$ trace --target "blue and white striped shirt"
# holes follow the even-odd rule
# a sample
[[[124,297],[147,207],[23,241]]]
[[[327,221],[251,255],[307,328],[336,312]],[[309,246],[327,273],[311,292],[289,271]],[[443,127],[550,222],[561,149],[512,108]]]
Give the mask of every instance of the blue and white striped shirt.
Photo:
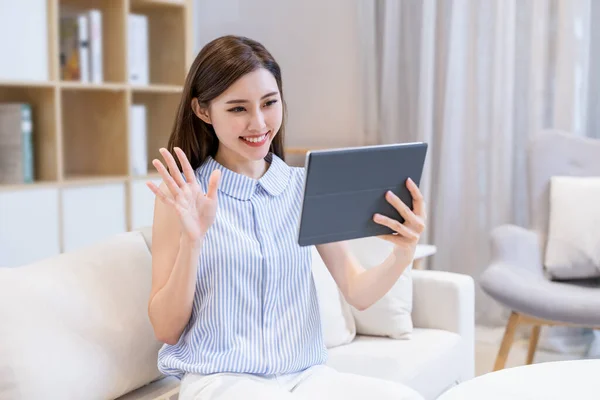
[[[327,353],[323,338],[316,291],[311,269],[311,250],[309,246],[302,247],[297,244],[297,225],[301,204],[304,175],[304,169],[290,166],[270,152],[266,160],[271,163],[265,174],[258,180],[233,172],[209,157],[195,172],[202,188],[206,191],[210,174],[216,168],[220,169],[219,204],[216,219],[206,235],[197,270],[197,281],[191,317],[176,345],[163,345],[159,353],[158,367],[163,374],[181,377],[186,373],[206,374],[222,372],[248,373],[261,375],[297,372],[326,361]]]

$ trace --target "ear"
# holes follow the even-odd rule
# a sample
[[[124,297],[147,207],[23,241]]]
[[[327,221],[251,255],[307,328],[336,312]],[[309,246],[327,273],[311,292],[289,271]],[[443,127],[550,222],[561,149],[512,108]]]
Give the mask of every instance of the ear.
[[[197,98],[193,98],[191,104],[192,109],[195,115],[203,121],[208,124],[212,124],[210,116],[208,111],[208,107],[202,107],[198,101]]]

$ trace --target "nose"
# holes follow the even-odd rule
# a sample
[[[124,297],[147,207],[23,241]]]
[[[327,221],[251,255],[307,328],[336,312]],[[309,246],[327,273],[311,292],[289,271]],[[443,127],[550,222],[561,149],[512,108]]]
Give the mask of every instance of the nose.
[[[249,125],[249,131],[255,132],[258,133],[262,133],[265,131],[266,125],[264,116],[262,110],[260,110],[255,112],[251,118]]]

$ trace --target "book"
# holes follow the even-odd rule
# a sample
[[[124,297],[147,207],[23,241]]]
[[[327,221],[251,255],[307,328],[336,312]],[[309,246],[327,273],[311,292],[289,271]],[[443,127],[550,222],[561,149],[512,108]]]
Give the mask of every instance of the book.
[[[0,103],[0,184],[13,184],[32,183],[34,180],[34,159],[32,107],[28,103]]]
[[[130,83],[136,85],[149,85],[149,56],[148,21],[148,17],[140,14],[128,14],[127,36],[128,42],[128,74]]]
[[[77,15],[61,15],[60,22],[60,28],[59,32],[60,38],[60,63],[61,79],[67,81],[79,81],[81,78],[81,69],[79,42],[79,21]]]
[[[90,61],[89,38],[89,29],[88,16],[85,14],[80,14],[77,16],[78,32],[78,49],[80,76],[80,82],[90,82]]]
[[[146,106],[142,104],[131,104],[130,127],[130,167],[133,175],[147,175],[148,171],[147,142],[147,127],[146,116],[147,118]]]
[[[94,83],[103,83],[103,49],[102,51],[103,44],[102,13],[99,9],[93,9],[88,11],[87,15],[89,19],[89,29],[90,51],[90,80]]]

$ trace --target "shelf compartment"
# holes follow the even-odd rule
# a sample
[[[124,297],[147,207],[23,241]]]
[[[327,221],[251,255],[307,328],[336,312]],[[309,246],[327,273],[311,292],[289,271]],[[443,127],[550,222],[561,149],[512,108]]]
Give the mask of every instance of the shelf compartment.
[[[131,229],[139,229],[147,226],[151,226],[153,222],[155,197],[154,193],[147,187],[146,182],[149,180],[158,186],[163,180],[159,177],[155,177],[151,179],[136,179],[131,182],[130,196],[131,224]]]
[[[146,1],[131,3],[131,13],[145,15],[148,19],[148,42],[149,84],[174,85],[182,86],[185,80],[186,70],[186,20],[185,7],[147,7],[151,2]]]
[[[126,183],[114,183],[112,184],[102,184],[79,187],[70,187],[63,190],[62,206],[63,224],[63,235],[64,251],[72,251],[126,231]]]
[[[146,106],[147,148],[148,174],[154,174],[156,170],[151,161],[156,158],[162,160],[159,149],[166,146],[173,127],[181,95],[177,93],[133,93],[132,100],[132,104],[141,104]]]
[[[35,185],[35,189],[9,192],[0,190],[0,267],[16,267],[34,262],[47,257],[51,257],[60,253],[60,242],[58,233],[60,223],[58,210],[59,200],[59,191],[55,188]]]
[[[86,90],[66,90],[62,92],[63,146],[63,157],[64,175],[66,180],[112,176],[124,176],[128,175],[126,154],[127,144],[127,91],[108,91]]]
[[[52,86],[0,86],[0,103],[15,102],[27,103],[31,105],[32,117],[33,159],[34,157],[34,182],[43,181],[55,181],[58,179],[57,126],[57,96],[56,89]]]
[[[59,5],[59,25],[58,30],[59,34],[58,41],[60,50],[60,18],[66,13],[72,14],[96,9],[101,12],[102,26],[101,32],[102,46],[102,60],[103,82],[122,83],[126,83],[126,65],[125,61],[126,57],[126,31],[125,26],[127,10],[126,9],[126,0],[60,0]],[[59,50],[55,56],[60,58]],[[59,76],[63,75],[59,70]]]

